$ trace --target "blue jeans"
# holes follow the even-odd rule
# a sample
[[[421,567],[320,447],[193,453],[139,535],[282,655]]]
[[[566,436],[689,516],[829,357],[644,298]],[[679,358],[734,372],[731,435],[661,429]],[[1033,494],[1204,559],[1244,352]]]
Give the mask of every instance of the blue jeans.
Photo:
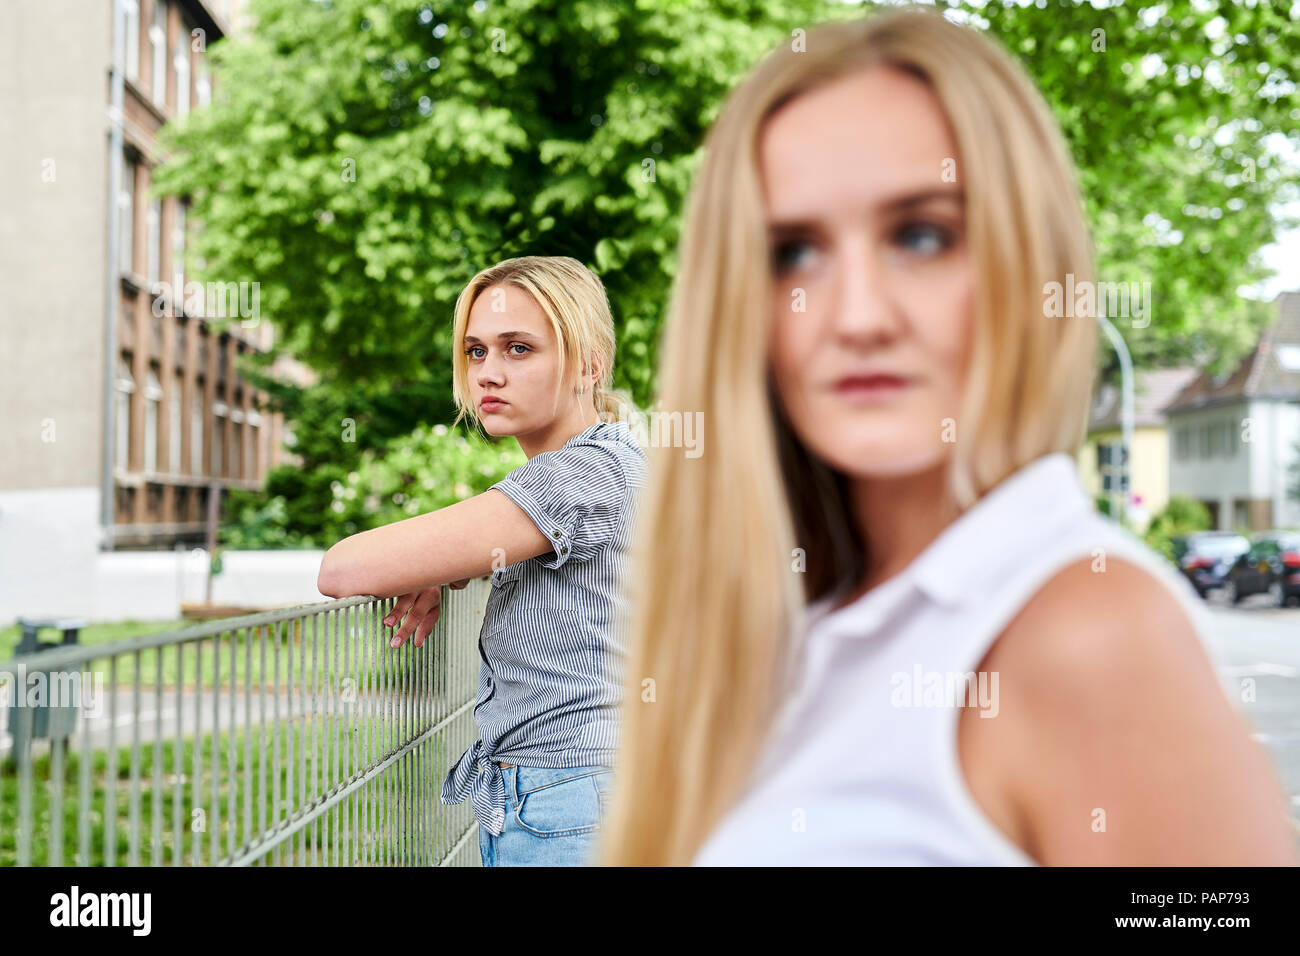
[[[502,768],[505,786],[504,827],[501,836],[494,835],[479,825],[479,844],[483,866],[589,866],[611,793],[613,774],[610,767],[594,765],[568,768],[540,768],[521,766]]]

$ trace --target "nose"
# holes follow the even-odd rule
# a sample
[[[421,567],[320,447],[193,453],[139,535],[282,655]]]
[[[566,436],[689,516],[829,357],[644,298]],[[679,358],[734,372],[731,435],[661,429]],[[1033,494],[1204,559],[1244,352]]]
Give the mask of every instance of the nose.
[[[890,282],[886,251],[864,231],[845,236],[842,240],[830,313],[836,339],[846,346],[876,346],[897,336],[902,326],[901,315]]]
[[[476,380],[480,388],[486,389],[500,386],[504,381],[503,368],[503,359],[490,352],[479,365],[475,374]]]

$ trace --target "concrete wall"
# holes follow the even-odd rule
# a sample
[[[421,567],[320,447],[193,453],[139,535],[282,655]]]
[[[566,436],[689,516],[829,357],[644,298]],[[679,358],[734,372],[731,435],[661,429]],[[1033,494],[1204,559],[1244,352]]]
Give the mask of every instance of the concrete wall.
[[[0,401],[4,454],[0,456],[0,489],[93,487],[101,475],[103,356],[105,319],[108,167],[108,95],[112,3],[77,0],[7,0],[0,32],[0,115],[5,118],[6,134],[0,141],[0,286],[5,290],[0,310]]]
[[[204,599],[208,559],[204,551],[101,551],[98,546],[98,488],[76,488],[0,493],[0,625],[11,624],[20,615],[73,615],[97,621],[138,620],[172,620],[180,617],[181,602],[200,602]],[[222,572],[213,580],[213,603],[257,608],[285,606],[329,600],[314,587],[323,551],[224,551]]]
[[[1300,442],[1300,404],[1273,402],[1266,408],[1259,408],[1259,415],[1268,417],[1273,442],[1258,475],[1258,480],[1261,490],[1259,497],[1270,498],[1273,504],[1273,525],[1277,528],[1300,529],[1300,502],[1288,496],[1287,490],[1294,483],[1288,471],[1297,461],[1296,445]]]

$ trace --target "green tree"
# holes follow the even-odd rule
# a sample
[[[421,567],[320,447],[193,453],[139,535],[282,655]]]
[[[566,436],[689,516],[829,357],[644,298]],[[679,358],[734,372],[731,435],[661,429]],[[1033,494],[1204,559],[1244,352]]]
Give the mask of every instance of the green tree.
[[[1154,307],[1148,328],[1127,319],[1115,320],[1139,366],[1171,365],[1209,354],[1220,369],[1251,348],[1272,311],[1238,296],[1237,289],[1266,275],[1257,251],[1274,240],[1278,225],[1297,223],[1279,217],[1279,200],[1297,197],[1297,169],[1280,164],[1269,138],[1287,136],[1300,146],[1300,108],[1294,95],[1300,60],[1300,20],[1283,5],[1250,2],[1122,4],[1098,9],[1089,3],[1055,2],[1044,5],[954,4],[970,11],[1026,65],[1059,119],[1076,162],[1098,253],[1100,279],[1150,283]]]
[[[810,0],[503,0],[442,7],[418,0],[252,0],[253,30],[213,45],[215,101],[163,131],[170,159],[156,177],[161,192],[192,196],[194,218],[205,225],[192,244],[199,280],[259,282],[262,316],[276,326],[280,345],[319,372],[320,383],[302,390],[261,380],[293,426],[303,466],[274,471],[267,492],[286,498],[285,521],[305,534],[323,534],[334,483],[356,469],[361,457],[424,424],[450,421],[450,318],[455,296],[474,272],[504,257],[530,253],[571,255],[596,268],[608,288],[618,324],[617,382],[644,404],[652,400],[657,338],[675,266],[680,219],[705,132],[735,81],[773,46],[817,22],[863,15],[861,8]],[[1139,365],[1167,363],[1209,353],[1227,363],[1252,342],[1264,314],[1239,302],[1235,289],[1263,275],[1255,252],[1274,238],[1276,203],[1295,187],[1296,171],[1280,167],[1263,144],[1283,130],[1294,139],[1300,113],[1293,96],[1300,27],[1285,11],[1263,4],[1092,7],[1091,3],[1055,2],[1034,6],[950,2],[951,15],[987,29],[1023,61],[1060,120],[1079,168],[1104,280],[1150,281],[1154,306],[1149,329],[1119,322]]]
[[[193,244],[200,280],[259,281],[262,313],[281,334],[280,346],[319,371],[321,382],[307,389],[278,385],[248,369],[293,424],[302,468],[278,468],[268,479],[268,493],[286,498],[288,521],[305,534],[321,534],[333,484],[356,467],[360,456],[424,424],[451,420],[450,323],[455,296],[476,271],[502,258],[529,253],[572,255],[594,267],[605,282],[619,323],[615,383],[647,403],[661,315],[673,272],[679,217],[703,135],[731,82],[795,25],[807,25],[817,5],[809,0],[734,3],[536,2],[525,0],[437,9],[418,0],[254,0],[252,32],[212,46],[215,102],[163,132],[172,158],[156,177],[160,192],[191,195],[195,218],[205,225]]]

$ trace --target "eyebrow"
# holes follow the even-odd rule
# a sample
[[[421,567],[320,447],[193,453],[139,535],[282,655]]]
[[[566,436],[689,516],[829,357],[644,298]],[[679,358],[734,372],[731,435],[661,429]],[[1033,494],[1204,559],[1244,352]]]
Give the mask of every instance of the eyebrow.
[[[501,341],[513,338],[520,338],[532,341],[539,341],[536,336],[524,331],[508,331],[500,333],[497,337],[498,341]],[[463,340],[467,343],[483,344],[478,338],[466,335]]]
[[[905,212],[911,209],[936,200],[947,200],[959,202],[964,201],[964,191],[959,187],[927,187],[922,189],[897,195],[878,204],[878,208],[887,213]],[[773,219],[769,224],[769,228],[774,231],[793,229],[804,226],[811,220],[806,218],[791,218],[789,219]]]

